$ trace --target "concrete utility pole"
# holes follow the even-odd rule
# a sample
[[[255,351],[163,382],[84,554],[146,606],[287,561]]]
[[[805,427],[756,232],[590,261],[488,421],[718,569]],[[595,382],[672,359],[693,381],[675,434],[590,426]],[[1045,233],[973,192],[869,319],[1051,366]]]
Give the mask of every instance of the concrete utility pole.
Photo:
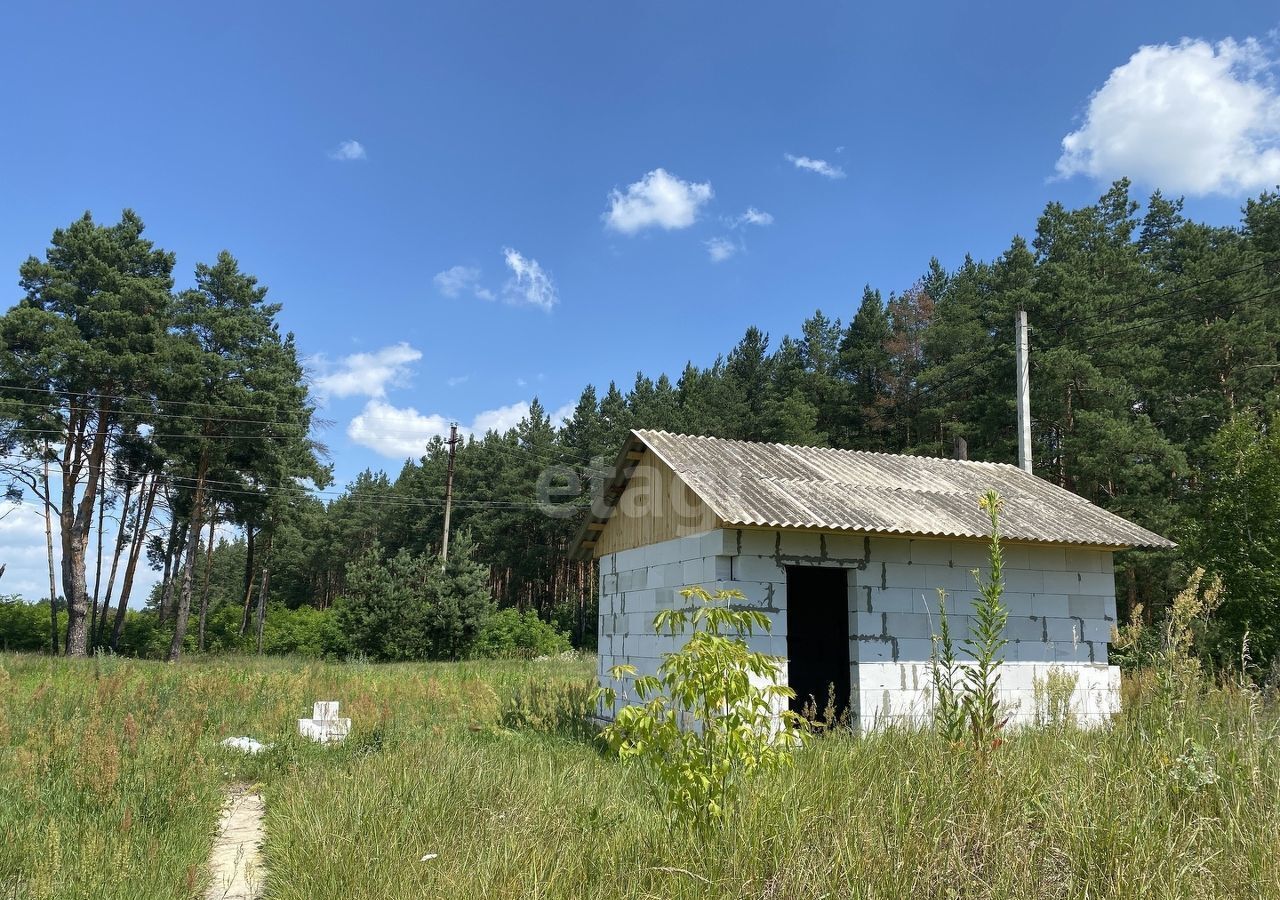
[[[1029,392],[1029,349],[1027,312],[1019,310],[1016,322],[1016,375],[1018,438],[1018,465],[1028,473],[1032,473],[1030,396]]]
[[[446,565],[449,546],[451,510],[452,486],[454,471],[455,449],[458,442],[457,425],[451,423],[450,437],[448,442],[449,452],[447,470],[443,535],[441,556],[442,568]]]

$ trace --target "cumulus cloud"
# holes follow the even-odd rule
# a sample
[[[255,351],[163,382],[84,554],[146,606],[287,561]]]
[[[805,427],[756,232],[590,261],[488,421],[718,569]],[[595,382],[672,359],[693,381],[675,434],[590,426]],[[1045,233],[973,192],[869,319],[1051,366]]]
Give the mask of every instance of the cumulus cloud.
[[[503,296],[506,301],[514,305],[526,305],[536,307],[548,312],[558,303],[558,294],[551,277],[535,259],[526,256],[509,247],[504,249],[504,260],[512,275],[503,287]]]
[[[811,158],[806,156],[797,156],[787,153],[783,157],[799,169],[810,171],[831,179],[842,179],[847,176],[841,167],[831,164],[824,160]]]
[[[335,367],[330,367],[323,358],[317,358],[317,364],[324,372],[316,378],[316,385],[322,394],[329,397],[346,397],[351,396],[384,397],[389,386],[402,386],[406,381],[410,372],[409,365],[422,357],[423,353],[404,341],[370,353],[359,353],[346,356]]]
[[[433,281],[441,294],[450,298],[456,298],[465,294],[469,294],[477,298],[490,301],[495,299],[494,294],[480,283],[481,271],[477,268],[458,265],[434,275]]]
[[[725,261],[737,253],[738,246],[724,237],[714,237],[704,242],[711,262],[717,263]]]
[[[329,158],[336,161],[344,162],[359,161],[367,159],[367,152],[361,143],[355,140],[345,140],[329,151]]]
[[[504,433],[518,425],[521,420],[528,416],[530,408],[528,403],[521,401],[491,410],[479,412],[474,418],[467,432],[481,436],[490,431]]]
[[[732,228],[737,228],[745,225],[766,226],[770,225],[774,222],[774,218],[770,213],[758,210],[754,207],[749,207],[745,212],[725,221]]]
[[[657,168],[646,174],[641,180],[629,185],[624,193],[614,188],[609,195],[609,208],[602,216],[607,228],[626,234],[634,234],[647,228],[656,227],[668,230],[686,229],[695,222],[701,209],[713,196],[712,184],[685,181],[661,168]]]
[[[415,458],[423,454],[426,445],[434,436],[448,437],[452,420],[440,414],[423,414],[413,407],[399,407],[381,400],[369,400],[361,412],[352,419],[347,428],[347,435],[355,442],[389,458],[398,459]],[[516,426],[529,412],[529,404],[523,401],[477,413],[469,423],[460,426],[460,434],[482,436],[490,430],[502,433]]]
[[[381,400],[372,400],[350,421],[346,434],[355,442],[390,458],[415,458],[423,454],[426,444],[432,437],[449,435],[450,421],[438,414],[424,415],[412,407],[398,407]]]
[[[576,409],[576,402],[568,402],[550,413],[550,421],[553,426],[559,427],[571,419]]]
[[[0,593],[19,595],[30,602],[48,598],[49,580],[44,527],[43,508],[29,492],[25,501],[15,508],[5,506],[0,511],[9,511],[0,520],[0,563],[6,567],[0,584]],[[159,573],[139,565],[130,599],[131,608],[140,607],[159,578]],[[54,523],[55,580],[57,593],[62,594],[61,573],[61,550],[58,534],[58,524]],[[115,518],[118,514],[118,506],[107,510],[107,539],[114,540]],[[55,473],[53,488],[55,496],[61,488]],[[91,568],[88,574],[90,590],[93,586],[93,572]],[[96,541],[96,531],[91,534],[90,544]],[[104,591],[107,573],[103,571]]]
[[[1056,169],[1062,178],[1081,174],[1105,180],[1127,175],[1170,191],[1192,194],[1240,194],[1280,183],[1280,98],[1273,75],[1277,63],[1256,40],[1210,42],[1185,38],[1176,45],[1141,46],[1126,63],[1112,70],[1104,85],[1091,95],[1081,127],[1064,137]]]

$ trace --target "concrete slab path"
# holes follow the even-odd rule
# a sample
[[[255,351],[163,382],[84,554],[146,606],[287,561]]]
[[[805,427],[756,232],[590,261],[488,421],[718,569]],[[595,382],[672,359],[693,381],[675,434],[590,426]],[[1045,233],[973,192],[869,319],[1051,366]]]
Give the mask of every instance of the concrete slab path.
[[[231,785],[221,816],[218,834],[209,857],[210,883],[204,894],[204,900],[258,900],[262,897],[266,873],[261,864],[260,849],[265,836],[263,820],[265,808],[261,794],[251,791],[247,785]]]

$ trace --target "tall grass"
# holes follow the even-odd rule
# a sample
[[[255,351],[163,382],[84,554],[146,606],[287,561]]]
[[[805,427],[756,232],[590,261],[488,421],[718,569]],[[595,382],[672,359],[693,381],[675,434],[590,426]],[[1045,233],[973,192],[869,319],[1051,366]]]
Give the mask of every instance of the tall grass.
[[[871,898],[1264,897],[1280,895],[1280,712],[1253,690],[1188,681],[1176,691],[1141,676],[1125,683],[1125,711],[1108,730],[1081,731],[1068,727],[1012,733],[982,767],[930,733],[893,729],[859,739],[833,732],[799,754],[795,767],[752,785],[728,827],[707,837],[673,834],[639,777],[599,749],[564,711],[582,703],[591,661],[382,667],[238,661],[168,667],[140,663],[78,664],[1,656],[0,727],[0,897],[186,897],[199,887],[223,782],[235,779],[262,782],[266,794],[268,887],[271,898],[572,897],[862,897]],[[320,698],[341,700],[356,729],[341,749],[318,748],[295,738],[293,721]],[[216,747],[221,736],[244,733],[276,744],[258,757],[237,757]]]

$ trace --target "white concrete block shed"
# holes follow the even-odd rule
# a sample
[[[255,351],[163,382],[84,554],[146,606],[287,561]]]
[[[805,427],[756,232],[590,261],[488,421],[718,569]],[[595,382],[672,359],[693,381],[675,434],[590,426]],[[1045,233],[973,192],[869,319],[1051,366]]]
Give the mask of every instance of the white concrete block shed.
[[[751,638],[755,648],[782,658],[780,678],[797,691],[797,705],[812,697],[824,706],[830,686],[860,729],[902,720],[926,725],[932,718],[931,657],[938,627],[937,588],[947,590],[949,621],[957,649],[968,634],[975,568],[987,574],[989,523],[977,500],[990,488],[1002,496],[1008,644],[1001,672],[1001,698],[1015,724],[1034,718],[1036,685],[1056,670],[1077,676],[1071,708],[1081,723],[1105,721],[1119,706],[1119,671],[1108,663],[1108,647],[1116,617],[1113,552],[1133,547],[1172,548],[1172,542],[1011,465],[727,440],[643,430],[631,433],[604,493],[579,535],[576,552],[599,561],[599,676],[608,685],[610,667],[629,662],[642,673],[655,673],[663,653],[676,649],[680,637],[656,636],[650,624],[658,610],[689,604],[679,593],[686,586],[738,590],[773,621],[772,633]]]

